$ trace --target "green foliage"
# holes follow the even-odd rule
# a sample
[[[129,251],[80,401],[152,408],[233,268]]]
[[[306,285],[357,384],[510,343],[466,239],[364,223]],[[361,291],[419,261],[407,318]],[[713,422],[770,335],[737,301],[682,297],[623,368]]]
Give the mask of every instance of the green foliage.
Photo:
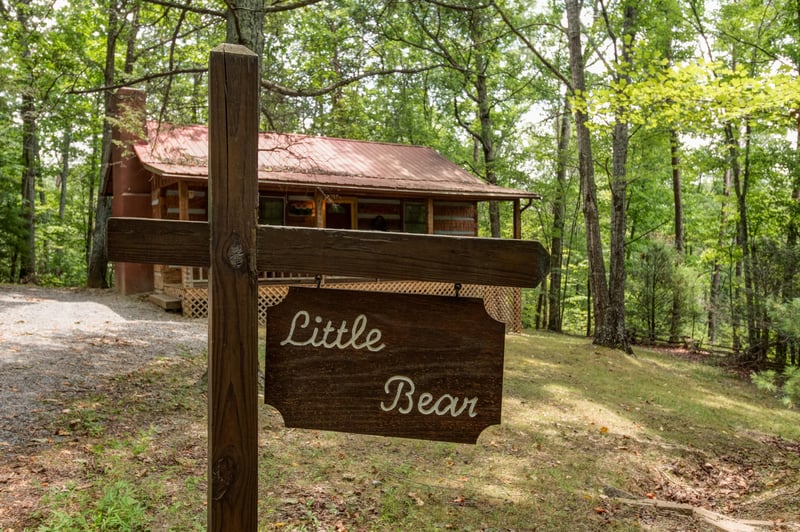
[[[784,405],[790,408],[800,405],[800,366],[789,366],[784,369],[782,373],[779,373],[774,370],[768,370],[760,372],[753,372],[751,375],[752,382],[761,390],[779,394]]]
[[[668,335],[670,314],[673,300],[673,290],[676,284],[675,256],[674,249],[658,241],[649,241],[638,251],[633,252],[629,267],[630,299],[629,305],[630,313],[629,325],[632,330],[638,332],[637,336],[653,341]]]
[[[13,181],[5,172],[9,167],[0,167],[0,282],[14,281],[12,273],[15,269],[14,260],[18,243],[22,237],[24,224],[21,214],[19,193]]]
[[[48,531],[59,532],[85,531],[108,532],[117,532],[146,530],[149,520],[146,514],[147,508],[139,501],[136,488],[126,480],[119,480],[104,488],[99,500],[92,502],[87,495],[74,488],[65,490],[52,491],[45,501],[52,510],[52,514],[36,529],[42,532]],[[80,510],[72,512],[62,509],[65,504],[77,505]]]
[[[794,340],[800,340],[800,321],[798,318],[800,315],[800,298],[795,298],[784,303],[780,303],[773,299],[768,303],[768,311],[771,322],[777,331],[788,338]]]

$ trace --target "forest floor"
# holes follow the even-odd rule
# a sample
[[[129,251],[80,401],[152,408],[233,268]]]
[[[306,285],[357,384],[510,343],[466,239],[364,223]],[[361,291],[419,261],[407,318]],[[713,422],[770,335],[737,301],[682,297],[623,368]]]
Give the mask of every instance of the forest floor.
[[[746,379],[695,359],[637,348],[635,357],[595,347],[587,339],[534,332],[506,337],[503,424],[486,429],[474,446],[284,428],[279,413],[267,405],[259,406],[259,521],[261,530],[708,530],[718,529],[701,519],[703,510],[731,519],[742,530],[800,530],[800,414],[754,388]],[[187,320],[141,301],[105,291],[46,289],[0,285],[0,531],[41,530],[205,530],[206,464],[206,320]]]

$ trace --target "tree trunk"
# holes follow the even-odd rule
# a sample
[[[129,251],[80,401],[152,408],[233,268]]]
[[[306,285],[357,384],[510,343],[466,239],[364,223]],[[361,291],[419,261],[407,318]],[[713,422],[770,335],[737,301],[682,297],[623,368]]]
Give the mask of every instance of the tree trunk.
[[[228,7],[227,14],[226,43],[243,45],[258,55],[260,68],[263,57],[263,52],[265,43],[264,28],[265,13],[264,8],[264,0],[236,0],[226,3]]]
[[[111,214],[111,197],[106,195],[107,180],[110,176],[111,141],[112,141],[110,117],[112,110],[112,94],[107,91],[104,95],[104,120],[101,152],[102,154],[94,229],[92,236],[92,245],[89,258],[87,277],[87,286],[91,288],[108,288],[108,263],[106,243],[106,226]],[[112,86],[115,78],[115,63],[116,45],[120,30],[119,8],[116,2],[112,2],[109,7],[107,35],[106,58],[104,73],[104,83],[108,86]]]
[[[648,340],[652,343],[654,343],[656,339],[656,307],[657,305],[656,296],[658,280],[657,276],[658,260],[655,254],[651,254],[647,259],[650,263],[650,277],[648,285]]]
[[[610,256],[608,300],[608,304],[599,329],[595,333],[595,343],[604,346],[623,350],[627,353],[633,354],[627,336],[625,321],[626,252],[627,174],[626,170],[629,141],[629,130],[628,123],[619,117],[624,115],[625,107],[616,109],[617,117],[613,130],[611,187],[612,197]],[[636,15],[636,9],[630,4],[625,6],[622,35],[622,44],[620,61],[629,69],[632,60],[630,53],[634,37],[633,27]],[[624,80],[630,82],[629,75],[620,75],[618,81]]]
[[[538,330],[542,328],[547,319],[547,306],[545,302],[547,296],[548,286],[548,279],[545,277],[540,286],[540,290],[537,299],[535,322],[535,329]]]
[[[677,255],[676,266],[682,265],[684,252],[683,207],[682,200],[680,158],[680,150],[678,134],[675,129],[670,129],[670,143],[674,208],[674,244]],[[677,343],[680,339],[680,326],[682,319],[682,294],[680,289],[673,281],[673,294],[670,329],[670,342]]]
[[[67,196],[68,186],[67,188],[70,160],[71,138],[72,136],[68,125],[64,132],[64,135],[62,143],[62,164],[61,171],[59,175],[60,194],[59,209],[59,216],[60,220],[64,221],[67,200]]]
[[[720,306],[720,298],[722,271],[722,265],[718,257],[714,259],[709,292],[707,322],[707,333],[709,342],[713,344],[717,340],[718,324],[718,314]],[[719,230],[716,248],[720,250],[723,248],[727,231],[728,201],[729,201],[731,185],[731,171],[728,167],[723,175],[722,205],[720,215]]]
[[[23,170],[21,191],[22,201],[22,211],[25,222],[23,235],[20,240],[19,251],[20,262],[19,277],[20,282],[36,282],[35,219],[36,203],[35,186],[37,174],[37,145],[35,105],[33,97],[27,90],[22,97],[22,120],[23,124],[22,149],[22,162]]]
[[[105,115],[101,148],[102,160],[94,230],[92,234],[92,245],[88,263],[87,286],[94,288],[108,288],[108,262],[106,244],[106,225],[112,213],[112,198],[105,195],[108,180],[111,176],[110,170],[112,147],[112,126],[110,120],[113,110],[113,93],[106,91],[104,95],[104,103]],[[120,19],[118,6],[112,4],[109,11],[107,44],[104,77],[106,85],[113,85],[116,75],[115,65],[116,43],[126,19]],[[136,57],[135,50],[139,25],[139,2],[135,2],[132,7],[131,28],[129,28],[123,72],[127,78],[133,71],[133,65]]]
[[[596,331],[595,342],[601,345],[620,349],[628,353],[633,353],[628,341],[625,323],[625,297],[626,269],[625,265],[627,192],[626,164],[629,141],[628,124],[618,120],[614,128],[611,189],[612,193],[609,298],[609,305],[600,330]]]
[[[588,118],[584,103],[580,101],[575,110],[575,119],[578,156],[578,163],[583,203],[583,210],[589,266],[589,283],[591,287],[594,329],[596,334],[605,321],[605,314],[609,306],[609,294],[601,241],[597,197],[590,132],[587,125]],[[567,32],[569,44],[570,65],[573,93],[579,97],[586,93],[584,62],[581,41],[580,4],[579,0],[566,0],[567,22]]]
[[[22,137],[22,148],[21,205],[21,213],[24,221],[23,230],[17,245],[17,254],[19,262],[19,282],[36,282],[36,259],[35,236],[36,189],[38,154],[36,105],[33,90],[33,74],[29,64],[31,60],[31,46],[28,40],[28,9],[30,5],[30,0],[24,0],[17,10],[17,21],[22,29],[19,33],[19,44],[22,51],[22,62],[25,67],[27,86],[22,92],[21,101]]]
[[[88,178],[88,190],[89,196],[86,205],[86,221],[84,237],[84,259],[88,273],[92,247],[92,243],[95,211],[97,207],[95,199],[96,187],[96,179],[97,174],[90,172]],[[91,168],[97,167],[100,159],[98,153],[102,148],[96,134],[92,137],[92,143]]]
[[[787,229],[786,242],[789,258],[784,267],[781,290],[781,300],[785,303],[797,297],[797,289],[794,282],[798,269],[797,261],[798,257],[798,242],[800,238],[800,114],[796,114],[794,156],[795,162],[792,172],[792,189],[790,199],[790,215]],[[776,358],[785,365],[787,358],[791,351],[791,364],[795,364],[795,355],[798,345],[798,340],[789,338],[784,334],[779,333]],[[800,13],[798,13],[798,24],[800,24]]]
[[[477,73],[475,81],[480,129],[480,145],[482,152],[486,182],[497,185],[496,162],[496,151],[494,139],[494,131],[491,113],[491,98],[488,83],[487,67],[488,63],[484,55],[484,51],[480,47],[485,46],[483,28],[484,16],[476,14],[471,27],[471,37],[477,48],[476,57],[476,65]],[[496,238],[501,238],[501,231],[499,203],[492,200],[489,204],[489,214],[491,237]]]
[[[754,361],[759,357],[757,352],[759,344],[755,317],[756,313],[753,289],[751,253],[749,242],[749,236],[747,200],[749,185],[749,125],[746,126],[745,153],[746,162],[744,173],[739,162],[740,148],[739,141],[736,137],[732,124],[728,123],[725,127],[726,142],[728,147],[729,162],[732,170],[733,186],[737,200],[738,213],[736,243],[741,253],[741,258],[737,265],[737,276],[743,278],[744,304],[744,313],[747,325],[748,351],[747,360]]]
[[[565,224],[565,203],[567,163],[570,135],[570,119],[571,107],[568,98],[565,98],[564,112],[561,116],[557,148],[556,184],[552,207],[553,222],[550,255],[550,288],[548,292],[549,306],[548,329],[557,332],[562,332],[561,307],[561,299],[563,239]]]

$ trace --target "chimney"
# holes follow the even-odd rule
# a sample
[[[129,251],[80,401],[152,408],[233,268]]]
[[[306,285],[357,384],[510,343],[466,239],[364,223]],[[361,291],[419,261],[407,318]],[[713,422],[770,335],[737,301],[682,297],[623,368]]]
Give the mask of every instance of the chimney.
[[[135,145],[147,144],[146,129],[146,96],[144,91],[130,88],[122,88],[117,91],[112,101],[112,114],[113,118],[110,175],[110,183],[112,198],[112,217],[151,217],[151,176],[141,164],[133,149]],[[115,264],[115,288],[124,295],[140,293],[152,292],[154,287],[153,266],[149,264],[126,263],[119,262]]]

